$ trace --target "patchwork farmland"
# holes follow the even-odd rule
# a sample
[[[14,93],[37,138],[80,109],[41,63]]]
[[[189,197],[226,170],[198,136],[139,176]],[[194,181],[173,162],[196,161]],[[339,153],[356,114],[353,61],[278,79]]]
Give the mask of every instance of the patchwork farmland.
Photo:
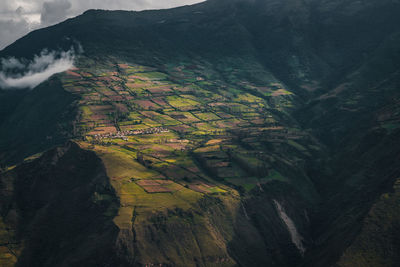
[[[162,207],[154,207],[155,203],[163,203],[164,208],[176,206],[183,207],[195,203],[203,194],[233,195],[237,191],[243,193],[275,180],[285,181],[297,184],[301,187],[304,182],[301,172],[295,175],[286,170],[300,168],[304,159],[318,152],[318,146],[307,133],[302,131],[291,121],[286,119],[285,113],[291,106],[296,96],[285,89],[284,85],[273,83],[261,86],[237,80],[236,85],[214,77],[209,80],[210,70],[203,66],[184,65],[151,67],[111,62],[105,63],[95,62],[96,68],[82,65],[62,75],[63,86],[66,90],[80,96],[79,108],[80,112],[75,127],[76,142],[82,147],[96,152],[103,160],[114,187],[120,196],[122,204],[128,212],[118,215],[123,217],[134,212],[143,214]],[[115,221],[127,221],[118,216]]]

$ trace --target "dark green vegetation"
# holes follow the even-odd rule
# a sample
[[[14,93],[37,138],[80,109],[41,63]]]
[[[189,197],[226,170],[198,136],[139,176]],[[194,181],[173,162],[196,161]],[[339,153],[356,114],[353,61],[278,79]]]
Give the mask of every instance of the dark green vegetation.
[[[100,159],[92,152],[81,150],[75,143],[68,143],[67,145],[45,152],[40,158],[28,160],[11,171],[7,172],[2,180],[1,201],[1,210],[4,217],[1,230],[2,248],[2,262],[6,253],[12,261],[14,255],[21,255],[18,259],[18,264],[22,266],[55,266],[59,265],[70,266],[75,264],[86,265],[93,265],[106,263],[113,260],[112,245],[108,242],[114,239],[118,231],[110,217],[115,216],[118,211],[119,201],[104,171],[104,167]],[[97,246],[89,246],[94,238]],[[19,233],[25,233],[22,238]]]
[[[0,265],[41,266],[159,266],[399,266],[398,186],[393,187],[400,176],[400,2],[388,0],[351,1],[211,0],[201,4],[163,11],[129,12],[88,11],[83,15],[52,27],[31,33],[0,52],[0,56],[32,57],[43,49],[68,49],[79,42],[85,50],[76,61],[76,68],[55,76],[32,91],[0,91],[0,160],[2,167],[0,178]]]
[[[8,92],[0,92],[4,97],[4,107],[4,113],[0,115],[1,126],[0,131],[0,157],[1,161],[11,163],[19,162],[26,157],[49,148],[50,146],[64,142],[72,137],[72,122],[76,116],[75,106],[74,101],[77,99],[69,93],[65,92],[59,80],[54,80],[46,82],[39,86],[34,91]]]

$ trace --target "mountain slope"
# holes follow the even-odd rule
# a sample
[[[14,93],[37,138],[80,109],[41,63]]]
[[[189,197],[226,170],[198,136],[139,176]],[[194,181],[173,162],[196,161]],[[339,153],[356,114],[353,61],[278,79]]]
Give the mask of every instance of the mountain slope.
[[[389,217],[400,207],[392,201],[386,214],[380,196],[390,191],[399,175],[399,63],[400,4],[396,1],[350,1],[211,0],[200,4],[168,10],[136,12],[93,10],[55,26],[33,32],[0,52],[1,57],[31,58],[43,50],[68,50],[72,47],[83,48],[75,63],[75,68],[55,76],[32,91],[1,91],[0,100],[6,103],[0,114],[1,195],[6,201],[1,210],[0,260],[8,264],[52,266],[56,265],[171,266],[332,266],[370,262],[363,248],[373,245],[369,241],[372,206]],[[374,266],[396,265],[398,261],[393,251],[386,263],[378,256],[372,260]],[[69,224],[70,237],[57,230],[57,225]],[[42,188],[55,193],[46,198],[33,193]],[[75,214],[83,220],[71,223],[68,217],[60,214]],[[67,203],[79,201],[85,205],[76,210]],[[378,242],[385,244],[396,242],[391,236]],[[81,251],[71,249],[76,242],[81,242]],[[89,224],[94,232],[81,232]],[[38,243],[49,249],[38,251]],[[37,204],[31,209],[27,199]],[[23,161],[27,156],[44,152],[31,158]],[[67,190],[68,185],[82,190]],[[59,182],[48,185],[49,178]],[[42,221],[46,228],[37,228]],[[102,236],[99,229],[106,229]]]

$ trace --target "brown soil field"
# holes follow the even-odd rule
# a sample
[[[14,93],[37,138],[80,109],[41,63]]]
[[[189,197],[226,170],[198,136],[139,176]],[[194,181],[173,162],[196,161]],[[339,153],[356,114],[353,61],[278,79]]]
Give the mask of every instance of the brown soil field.
[[[147,90],[149,90],[152,94],[159,93],[168,93],[173,91],[171,90],[170,86],[161,86],[159,87],[147,88]]]
[[[258,125],[261,125],[265,123],[265,120],[263,119],[253,119],[255,120],[251,120],[251,123]]]
[[[123,96],[117,95],[111,95],[113,96],[109,96],[109,97],[112,101],[121,102],[125,100]]]
[[[156,104],[149,100],[134,100],[136,101],[132,101],[137,105],[138,105],[143,108],[146,109],[154,108],[155,109],[160,108],[160,106]]]
[[[169,105],[167,103],[167,101],[166,103],[162,97],[155,97],[157,98],[153,98],[152,100],[159,105],[164,107]]]
[[[127,64],[118,64],[119,67],[123,69],[125,69],[129,68],[129,65]]]
[[[216,115],[219,116],[219,117],[225,119],[234,117],[232,115],[227,113],[221,112],[216,112]]]
[[[114,104],[118,111],[122,112],[123,113],[129,112],[129,111],[128,107],[124,104],[120,103],[116,103]]]
[[[183,132],[181,133],[190,132],[192,129],[193,128],[187,125],[179,125],[177,126],[170,126],[169,128],[177,132]]]
[[[128,80],[138,79],[144,81],[149,81],[150,79],[146,77],[134,75],[130,75],[128,78]]]
[[[210,186],[206,184],[202,183],[197,184],[189,185],[189,188],[197,192],[204,193],[209,193],[208,187],[209,189],[210,187]]]
[[[178,191],[180,186],[172,181],[168,180],[140,180],[136,182],[136,183],[143,188],[146,192],[151,193],[160,193],[173,192]]]
[[[138,185],[143,186],[151,186],[160,185],[160,183],[155,180],[140,180],[136,182]]]
[[[81,72],[81,74],[80,72],[81,76],[86,77],[84,78],[89,78],[93,77],[93,75],[87,72]]]
[[[214,107],[219,106],[228,106],[228,104],[227,103],[217,102],[215,103],[211,103],[207,105]]]
[[[176,90],[182,92],[189,92],[193,91],[193,89],[189,87],[176,87],[178,88],[173,88]]]
[[[159,183],[161,185],[169,185],[175,183],[173,181],[169,180],[153,180]]]
[[[109,133],[113,133],[117,132],[116,128],[111,126],[107,126],[109,127],[98,127],[96,128],[92,131],[87,134],[89,135],[104,134]]]
[[[94,114],[96,115],[91,115],[90,118],[91,120],[96,121],[108,121],[108,117],[106,115],[100,114]]]
[[[101,98],[101,96],[97,94],[93,94],[89,95],[86,95],[83,97],[84,101],[88,102],[91,101],[99,101]]]
[[[274,96],[277,96],[288,95],[289,93],[283,89],[279,89],[279,90],[275,91],[270,95]]]
[[[168,144],[164,144],[167,146],[177,150],[185,149],[187,144],[185,143],[166,143]]]
[[[97,106],[93,105],[94,106],[90,106],[91,111],[95,113],[107,113],[113,111],[113,106],[109,105],[102,105]]]
[[[117,96],[115,92],[108,89],[106,90],[102,90],[101,93],[109,97],[116,96]]]
[[[81,75],[77,73],[70,70],[65,73],[69,76],[77,77],[81,78]]]
[[[177,190],[170,189],[166,187],[160,186],[143,186],[143,189],[148,193],[167,193],[176,191]]]

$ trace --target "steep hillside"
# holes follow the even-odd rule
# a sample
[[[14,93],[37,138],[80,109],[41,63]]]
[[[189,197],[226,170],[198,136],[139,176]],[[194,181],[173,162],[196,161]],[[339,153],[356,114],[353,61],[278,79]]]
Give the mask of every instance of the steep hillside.
[[[369,266],[395,266],[399,264],[400,260],[398,255],[399,247],[399,236],[398,232],[399,226],[399,213],[398,213],[400,201],[399,200],[399,181],[397,180],[395,184],[393,192],[383,194],[373,206],[366,217],[363,222],[362,230],[354,242],[345,252],[342,256],[337,266],[352,266],[356,265]]]
[[[0,121],[1,126],[0,131],[0,162],[7,163],[8,165],[17,163],[29,156],[43,151],[57,144],[61,144],[73,136],[73,122],[76,118],[76,107],[75,105],[77,98],[65,91],[57,78],[38,86],[34,91],[24,91],[20,92],[8,91],[1,92],[5,96],[0,100],[5,114],[3,120]]]
[[[106,263],[115,257],[111,249],[119,230],[112,221],[119,207],[119,201],[105,174],[103,163],[91,152],[83,151],[75,143],[69,143],[64,147],[60,147],[47,152],[40,156],[33,157],[7,173],[1,175],[1,199],[0,210],[2,215],[1,234],[1,255],[0,262],[6,266],[18,258],[17,266],[69,266],[78,264],[93,265]]]
[[[267,72],[262,76],[272,79],[265,88],[242,79],[243,72],[232,73],[224,68],[236,67],[237,62],[215,66],[203,60],[180,65],[169,64],[152,67],[118,61],[113,56],[96,61],[82,55],[76,63],[76,68],[53,78],[52,82],[42,86],[54,91],[50,84],[59,84],[72,102],[68,104],[75,114],[70,134],[75,137],[73,143],[64,148],[58,148],[31,162],[29,166],[43,165],[43,169],[52,168],[51,155],[72,146],[71,157],[83,149],[95,152],[104,165],[106,174],[119,202],[114,214],[109,216],[117,228],[118,235],[103,241],[109,244],[113,263],[133,265],[158,264],[185,266],[231,266],[236,264],[261,266],[265,265],[290,266],[299,262],[310,241],[307,214],[318,197],[302,166],[309,157],[321,154],[318,143],[306,132],[302,131],[288,113],[298,98]],[[3,187],[8,188],[7,184],[14,184],[17,193],[19,186],[12,174],[27,164],[18,167],[6,167],[2,180],[8,181]],[[29,263],[37,260],[28,256],[36,249],[34,245],[17,253],[19,261]],[[23,229],[15,236],[17,244],[31,241],[32,237]],[[64,236],[55,241],[53,237],[45,237],[43,243],[63,242]],[[90,262],[90,258],[76,258],[77,265]],[[93,202],[104,197],[99,193],[91,193]],[[24,112],[34,115],[38,112],[31,106]],[[23,218],[15,226],[29,222],[31,218]],[[75,199],[75,192],[67,190],[68,197]],[[33,171],[32,177],[41,177],[41,171]],[[49,260],[40,264],[51,266],[55,263]],[[65,167],[55,166],[55,170],[62,173]],[[43,90],[40,86],[27,95]],[[65,254],[65,261],[75,256]],[[4,222],[9,225],[6,212]],[[17,200],[22,196],[13,194]],[[93,249],[102,249],[93,244]],[[73,160],[69,166],[77,164]],[[230,74],[229,80],[224,76]]]
[[[211,0],[200,4],[168,10],[136,12],[92,10],[58,25],[32,32],[0,52],[0,56],[31,59],[45,49],[58,51],[76,48],[75,68],[56,75],[32,90],[0,91],[0,264],[26,266],[307,266],[394,266],[398,263],[395,233],[397,204],[393,185],[400,176],[400,64],[400,2],[392,0],[336,1],[258,0]]]

